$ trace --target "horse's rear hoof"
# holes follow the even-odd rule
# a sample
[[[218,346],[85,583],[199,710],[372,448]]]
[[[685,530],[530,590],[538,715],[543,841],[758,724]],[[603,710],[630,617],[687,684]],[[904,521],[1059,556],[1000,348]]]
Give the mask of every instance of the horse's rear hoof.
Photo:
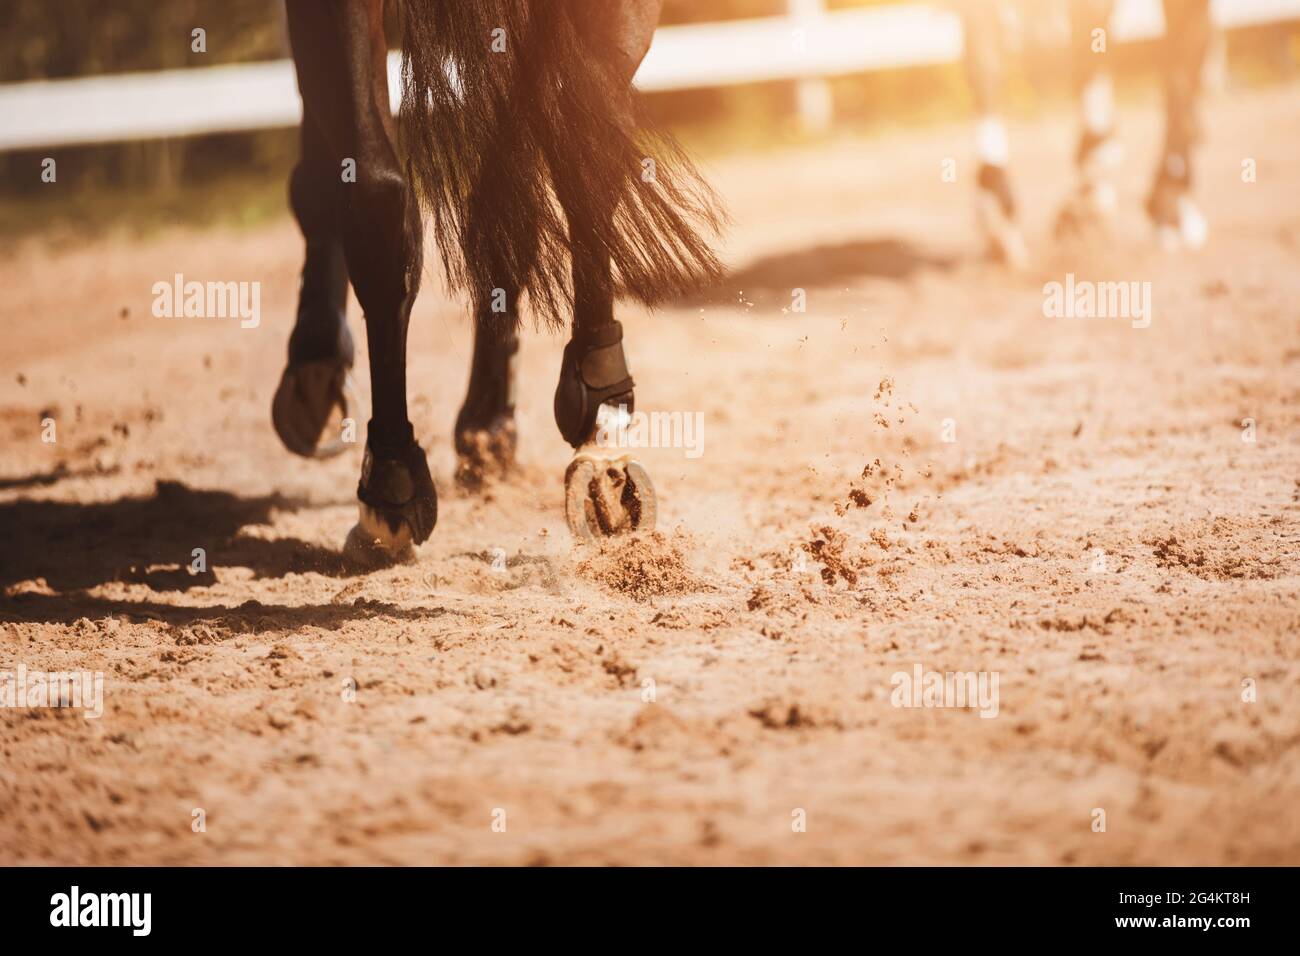
[[[1157,242],[1165,252],[1175,252],[1200,249],[1208,239],[1208,224],[1203,214],[1191,199],[1185,196],[1179,198],[1167,218],[1156,219],[1154,223]]]
[[[335,360],[318,360],[290,364],[285,370],[273,400],[272,419],[276,431],[286,448],[294,454],[318,459],[338,456],[355,442],[346,426],[354,433],[358,423],[365,418],[360,397],[346,364]]]
[[[566,518],[571,531],[579,541],[588,542],[627,533],[654,530],[657,518],[657,501],[654,489],[647,473],[640,463],[625,457],[607,459],[579,453],[566,470]]]
[[[458,486],[468,491],[479,490],[488,480],[504,478],[514,468],[517,444],[517,432],[513,418],[502,416],[485,428],[462,428],[456,433],[455,445],[457,456],[455,479]]]

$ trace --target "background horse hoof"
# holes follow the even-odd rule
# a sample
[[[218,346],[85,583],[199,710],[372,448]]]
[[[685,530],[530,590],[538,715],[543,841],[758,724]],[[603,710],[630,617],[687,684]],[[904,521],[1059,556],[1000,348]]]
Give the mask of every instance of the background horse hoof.
[[[336,361],[309,361],[289,365],[285,370],[273,400],[272,419],[276,431],[286,448],[294,454],[318,459],[337,456],[354,444],[344,440],[344,421],[351,418],[354,427],[364,417],[361,400],[349,371],[349,366]]]
[[[407,525],[403,522],[395,532],[377,511],[364,503],[359,503],[359,521],[349,532],[343,548],[344,556],[362,566],[377,567],[410,562],[415,559],[415,550],[411,533]]]
[[[977,215],[986,240],[987,249],[991,258],[1017,271],[1027,270],[1029,263],[1029,254],[1027,244],[1019,227],[1014,218],[1003,211],[993,197],[981,195],[978,202]]]
[[[566,518],[571,531],[580,542],[592,542],[598,539],[633,532],[654,530],[657,518],[657,499],[648,475],[640,463],[625,458],[604,460],[581,455],[573,459],[566,472]]]
[[[458,486],[469,491],[479,490],[487,480],[504,478],[514,468],[517,445],[517,431],[513,418],[500,417],[486,428],[466,428],[457,431],[455,442],[457,457],[455,480]]]
[[[1109,232],[1118,209],[1117,195],[1111,183],[1100,183],[1087,187],[1082,187],[1076,191],[1063,203],[1056,216],[1053,225],[1053,235],[1059,241],[1077,240],[1102,242]]]
[[[1157,222],[1156,227],[1157,241],[1165,252],[1175,252],[1200,249],[1206,243],[1208,236],[1208,224],[1203,214],[1191,199],[1185,196],[1178,199],[1171,222]]]

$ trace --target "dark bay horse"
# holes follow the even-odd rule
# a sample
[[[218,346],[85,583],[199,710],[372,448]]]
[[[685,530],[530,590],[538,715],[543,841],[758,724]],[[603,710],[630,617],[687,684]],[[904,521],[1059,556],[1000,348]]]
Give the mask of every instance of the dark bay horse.
[[[525,303],[539,322],[569,332],[553,404],[560,435],[578,451],[566,474],[568,523],[581,539],[654,526],[655,500],[648,478],[636,462],[605,453],[592,439],[620,406],[631,408],[635,397],[613,304],[622,295],[653,305],[718,276],[721,268],[705,237],[717,233],[720,215],[713,195],[672,140],[650,129],[637,106],[631,82],[657,27],[662,0],[402,0],[402,106],[395,122],[390,108],[384,0],[287,0],[290,36],[304,108],[300,159],[290,183],[291,204],[307,243],[300,298],[285,371],[272,408],[276,429],[289,450],[308,457],[342,450],[330,433],[333,421],[358,407],[347,386],[355,352],[344,316],[349,281],[363,309],[368,342],[372,408],[359,487],[360,521],[348,541],[398,554],[429,538],[437,519],[437,492],[407,412],[406,347],[409,316],[420,285],[425,220],[432,229],[450,286],[467,294],[476,324],[470,383],[454,429],[460,478],[470,483],[513,462],[515,443],[512,369]]]

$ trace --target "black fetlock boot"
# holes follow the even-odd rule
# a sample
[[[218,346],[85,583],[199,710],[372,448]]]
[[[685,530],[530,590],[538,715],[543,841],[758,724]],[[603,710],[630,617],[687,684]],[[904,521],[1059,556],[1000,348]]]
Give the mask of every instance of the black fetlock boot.
[[[597,331],[571,340],[564,350],[559,383],[554,397],[554,415],[561,434],[572,447],[579,448],[593,439],[600,405],[634,411],[634,382],[629,371],[623,347],[623,331],[620,322],[612,321]]]

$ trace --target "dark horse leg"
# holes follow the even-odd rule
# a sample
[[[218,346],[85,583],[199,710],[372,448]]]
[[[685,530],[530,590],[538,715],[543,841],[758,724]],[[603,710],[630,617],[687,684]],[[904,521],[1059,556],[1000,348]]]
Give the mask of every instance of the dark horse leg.
[[[273,423],[287,449],[303,456],[324,457],[346,450],[344,435],[331,436],[330,424],[336,413],[343,419],[335,426],[343,429],[360,406],[349,376],[356,353],[346,321],[348,277],[343,240],[341,170],[330,162],[331,154],[317,119],[307,111],[301,129],[301,158],[290,179],[290,204],[307,244],[296,319],[288,350],[288,363],[273,402]]]
[[[565,349],[555,400],[555,416],[563,437],[578,451],[566,474],[566,513],[571,529],[582,540],[628,531],[654,529],[657,502],[646,472],[611,440],[623,423],[622,416],[634,410],[634,384],[624,355],[622,326],[614,318],[615,287],[609,247],[604,237],[612,233],[617,201],[592,190],[582,177],[580,164],[562,156],[549,158],[557,195],[568,219],[572,264],[574,314],[570,340]],[[631,82],[652,41],[663,0],[623,0],[617,4],[588,0],[586,39],[596,54],[613,58],[625,87],[626,100],[611,105],[623,124],[634,125]]]
[[[519,346],[517,334],[517,288],[495,288],[491,297],[475,302],[475,342],[468,393],[456,424],[457,478],[472,488],[488,475],[505,471],[513,462],[516,438],[513,416],[513,365]],[[618,346],[618,363],[622,364],[621,330],[613,315],[614,291],[608,241],[618,198],[603,195],[583,173],[581,157],[551,154],[546,157],[556,192],[568,220],[575,311],[572,322],[572,342],[565,359],[591,346],[610,353]],[[621,81],[626,102],[603,104],[615,112],[626,130],[635,126],[631,110],[631,81],[651,43],[663,0],[575,0],[588,54],[612,65]],[[486,191],[470,204],[477,228],[502,228],[492,220],[493,199],[489,194],[501,172],[500,154],[514,148],[509,130],[503,130],[484,160],[481,182]],[[576,424],[560,423],[563,434],[575,447],[589,442],[594,426],[594,408],[586,417],[578,411]],[[620,377],[628,379],[626,392],[601,396],[615,406],[632,404],[631,383],[625,369]],[[492,275],[509,275],[511,271],[504,263],[492,262]]]
[[[478,325],[475,365],[457,439],[486,436],[509,413],[509,367],[514,339],[498,330],[516,325],[521,294],[541,322],[570,330],[554,409],[561,433],[580,453],[569,473],[570,523],[584,537],[654,525],[653,493],[636,463],[605,453],[601,424],[631,405],[633,384],[624,359],[621,327],[612,316],[616,290],[652,306],[713,280],[723,269],[703,233],[718,234],[724,216],[711,190],[675,142],[639,122],[630,83],[656,29],[661,0],[572,0],[548,5],[532,0],[407,0],[402,4],[404,47],[402,126],[408,171],[431,211],[430,220],[451,285],[469,291]]]
[[[566,476],[568,523],[584,539],[630,530],[652,528],[655,520],[653,489],[643,469],[611,444],[596,441],[601,428],[616,428],[620,412],[633,410],[633,384],[622,348],[622,327],[614,318],[615,283],[610,249],[619,197],[602,191],[563,137],[548,138],[545,158],[555,192],[567,219],[573,298],[571,339],[566,347],[555,402],[556,419],[563,437],[579,451]],[[468,394],[457,423],[458,479],[471,486],[512,462],[514,451],[512,364],[519,347],[515,329],[517,290],[497,288],[480,292],[477,303],[475,349]],[[618,79],[620,100],[603,104],[626,131],[634,130],[631,81],[651,43],[663,0],[576,0],[585,53],[610,65]],[[468,205],[476,230],[501,228],[493,219],[494,198],[490,191],[503,174],[501,157],[514,147],[508,127],[485,156],[480,189]],[[493,277],[512,273],[504,263],[493,261],[488,271]]]
[[[462,486],[475,487],[488,475],[503,473],[513,464],[516,442],[514,419],[514,364],[519,346],[517,331],[518,289],[497,287],[492,295],[475,303],[475,343],[468,392],[456,423],[457,477]],[[546,156],[556,192],[568,220],[575,310],[572,327],[573,351],[596,341],[621,339],[621,331],[613,316],[614,293],[610,258],[604,238],[611,229],[616,198],[601,196],[581,171],[581,162],[570,156]],[[580,17],[591,56],[614,63],[629,96],[632,77],[648,49],[658,21],[662,0],[575,0],[584,6]],[[501,172],[499,155],[514,147],[509,130],[501,131],[497,145],[488,151],[480,180],[489,193]],[[478,228],[501,228],[492,219],[493,198],[485,192],[470,205]],[[589,441],[595,420],[561,429],[575,447]],[[630,102],[609,104],[627,129],[633,125]],[[616,404],[631,405],[630,381],[626,394],[606,396]],[[509,275],[511,270],[500,262],[492,263],[492,275]]]
[[[287,0],[290,34],[306,114],[317,122],[329,169],[340,177],[342,242],[346,267],[366,318],[373,409],[359,487],[361,519],[349,541],[381,545],[392,554],[427,540],[436,521],[436,494],[424,453],[415,440],[406,404],[406,345],[409,316],[420,280],[422,227],[415,196],[399,163],[387,84],[387,48],[383,27],[383,0]],[[348,159],[355,162],[355,182],[342,182],[342,166]]]
[[[517,440],[515,421],[515,363],[519,348],[518,328],[520,291],[507,277],[511,271],[495,261],[490,269],[499,284],[474,296],[474,346],[466,397],[456,420],[454,441],[457,454],[456,482],[466,490],[476,490],[488,479],[506,475],[514,465]],[[510,228],[491,214],[492,193],[500,177],[503,151],[513,148],[508,132],[503,130],[484,161],[479,193],[470,207],[478,229]]]
[[[487,478],[505,475],[514,464],[517,438],[514,416],[515,406],[515,364],[519,348],[519,339],[514,322],[496,323],[476,319],[473,352],[467,394],[456,421],[454,441],[458,459],[456,474],[457,483],[470,490],[480,487]],[[512,305],[518,293],[502,289],[502,298]],[[478,309],[491,309],[491,302],[478,305]]]

